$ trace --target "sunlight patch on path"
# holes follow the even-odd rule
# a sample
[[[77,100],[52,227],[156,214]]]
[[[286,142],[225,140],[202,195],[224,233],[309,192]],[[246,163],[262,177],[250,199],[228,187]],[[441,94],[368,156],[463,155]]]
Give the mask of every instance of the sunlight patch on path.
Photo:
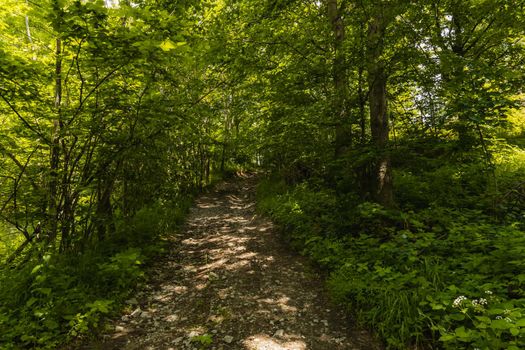
[[[248,188],[236,183],[225,182],[209,193],[199,198],[191,211],[183,233],[174,236],[171,252],[150,271],[152,283],[134,297],[137,301],[115,325],[114,344],[105,343],[99,350],[192,350],[200,348],[200,342],[211,339],[210,349],[223,350],[375,350],[368,337],[349,333],[348,323],[340,311],[331,307],[324,294],[321,279],[310,270],[306,261],[293,253],[279,239],[272,223],[255,212],[253,181]]]
[[[306,350],[307,348],[306,344],[302,340],[284,341],[280,341],[265,334],[259,334],[250,337],[243,342],[244,345],[247,350]]]

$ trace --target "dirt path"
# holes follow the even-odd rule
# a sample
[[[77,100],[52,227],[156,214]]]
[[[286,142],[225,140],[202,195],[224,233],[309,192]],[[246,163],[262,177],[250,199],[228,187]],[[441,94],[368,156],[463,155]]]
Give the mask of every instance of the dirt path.
[[[366,333],[353,330],[343,314],[333,308],[327,300],[320,277],[315,274],[304,259],[290,252],[282,243],[268,220],[255,214],[254,192],[255,180],[250,177],[221,184],[214,191],[200,197],[191,211],[183,236],[175,237],[171,253],[152,270],[152,285],[129,301],[136,310],[115,323],[115,332],[93,348],[108,349],[171,349],[175,350],[198,349],[290,350],[375,349]]]

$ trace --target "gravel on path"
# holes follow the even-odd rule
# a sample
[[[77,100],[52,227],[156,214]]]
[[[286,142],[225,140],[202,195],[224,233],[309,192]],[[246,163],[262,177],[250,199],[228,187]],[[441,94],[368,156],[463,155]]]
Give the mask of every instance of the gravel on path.
[[[151,349],[174,350],[228,349],[251,350],[317,350],[376,349],[380,348],[368,333],[355,328],[342,310],[330,303],[325,291],[322,277],[310,267],[306,259],[291,251],[282,241],[270,220],[255,212],[255,187],[257,178],[245,176],[219,184],[211,191],[200,196],[191,210],[184,230],[171,238],[170,251],[148,271],[150,282],[129,301],[131,311],[114,322],[114,332],[105,335],[97,342],[89,345],[89,349],[105,349],[146,350]]]

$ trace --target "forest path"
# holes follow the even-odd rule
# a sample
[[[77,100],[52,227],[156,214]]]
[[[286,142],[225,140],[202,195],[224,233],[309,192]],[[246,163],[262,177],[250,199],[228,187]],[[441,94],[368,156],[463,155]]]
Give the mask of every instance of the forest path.
[[[375,349],[370,336],[352,328],[344,314],[331,305],[323,289],[322,278],[309,267],[305,259],[293,253],[283,244],[269,220],[255,213],[255,178],[249,176],[222,183],[210,192],[199,197],[191,211],[182,235],[174,236],[169,253],[151,269],[151,282],[131,300],[135,311],[115,322],[115,332],[106,336],[95,348],[106,349],[171,349],[175,350],[196,349],[303,350]],[[208,347],[203,344],[212,340]]]

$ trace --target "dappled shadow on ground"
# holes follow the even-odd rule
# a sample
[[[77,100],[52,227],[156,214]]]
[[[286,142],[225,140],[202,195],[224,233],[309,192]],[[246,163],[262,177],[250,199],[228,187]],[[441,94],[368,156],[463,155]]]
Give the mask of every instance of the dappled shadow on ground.
[[[327,302],[319,277],[310,270],[302,258],[292,254],[283,246],[269,221],[256,215],[253,194],[253,178],[234,183],[225,183],[212,192],[199,198],[192,210],[183,236],[174,238],[172,252],[152,270],[152,285],[136,297],[138,305],[134,305],[115,326],[115,330],[100,347],[106,349],[198,349],[211,339],[210,349],[286,350],[373,349],[368,335],[352,329],[343,315]]]

